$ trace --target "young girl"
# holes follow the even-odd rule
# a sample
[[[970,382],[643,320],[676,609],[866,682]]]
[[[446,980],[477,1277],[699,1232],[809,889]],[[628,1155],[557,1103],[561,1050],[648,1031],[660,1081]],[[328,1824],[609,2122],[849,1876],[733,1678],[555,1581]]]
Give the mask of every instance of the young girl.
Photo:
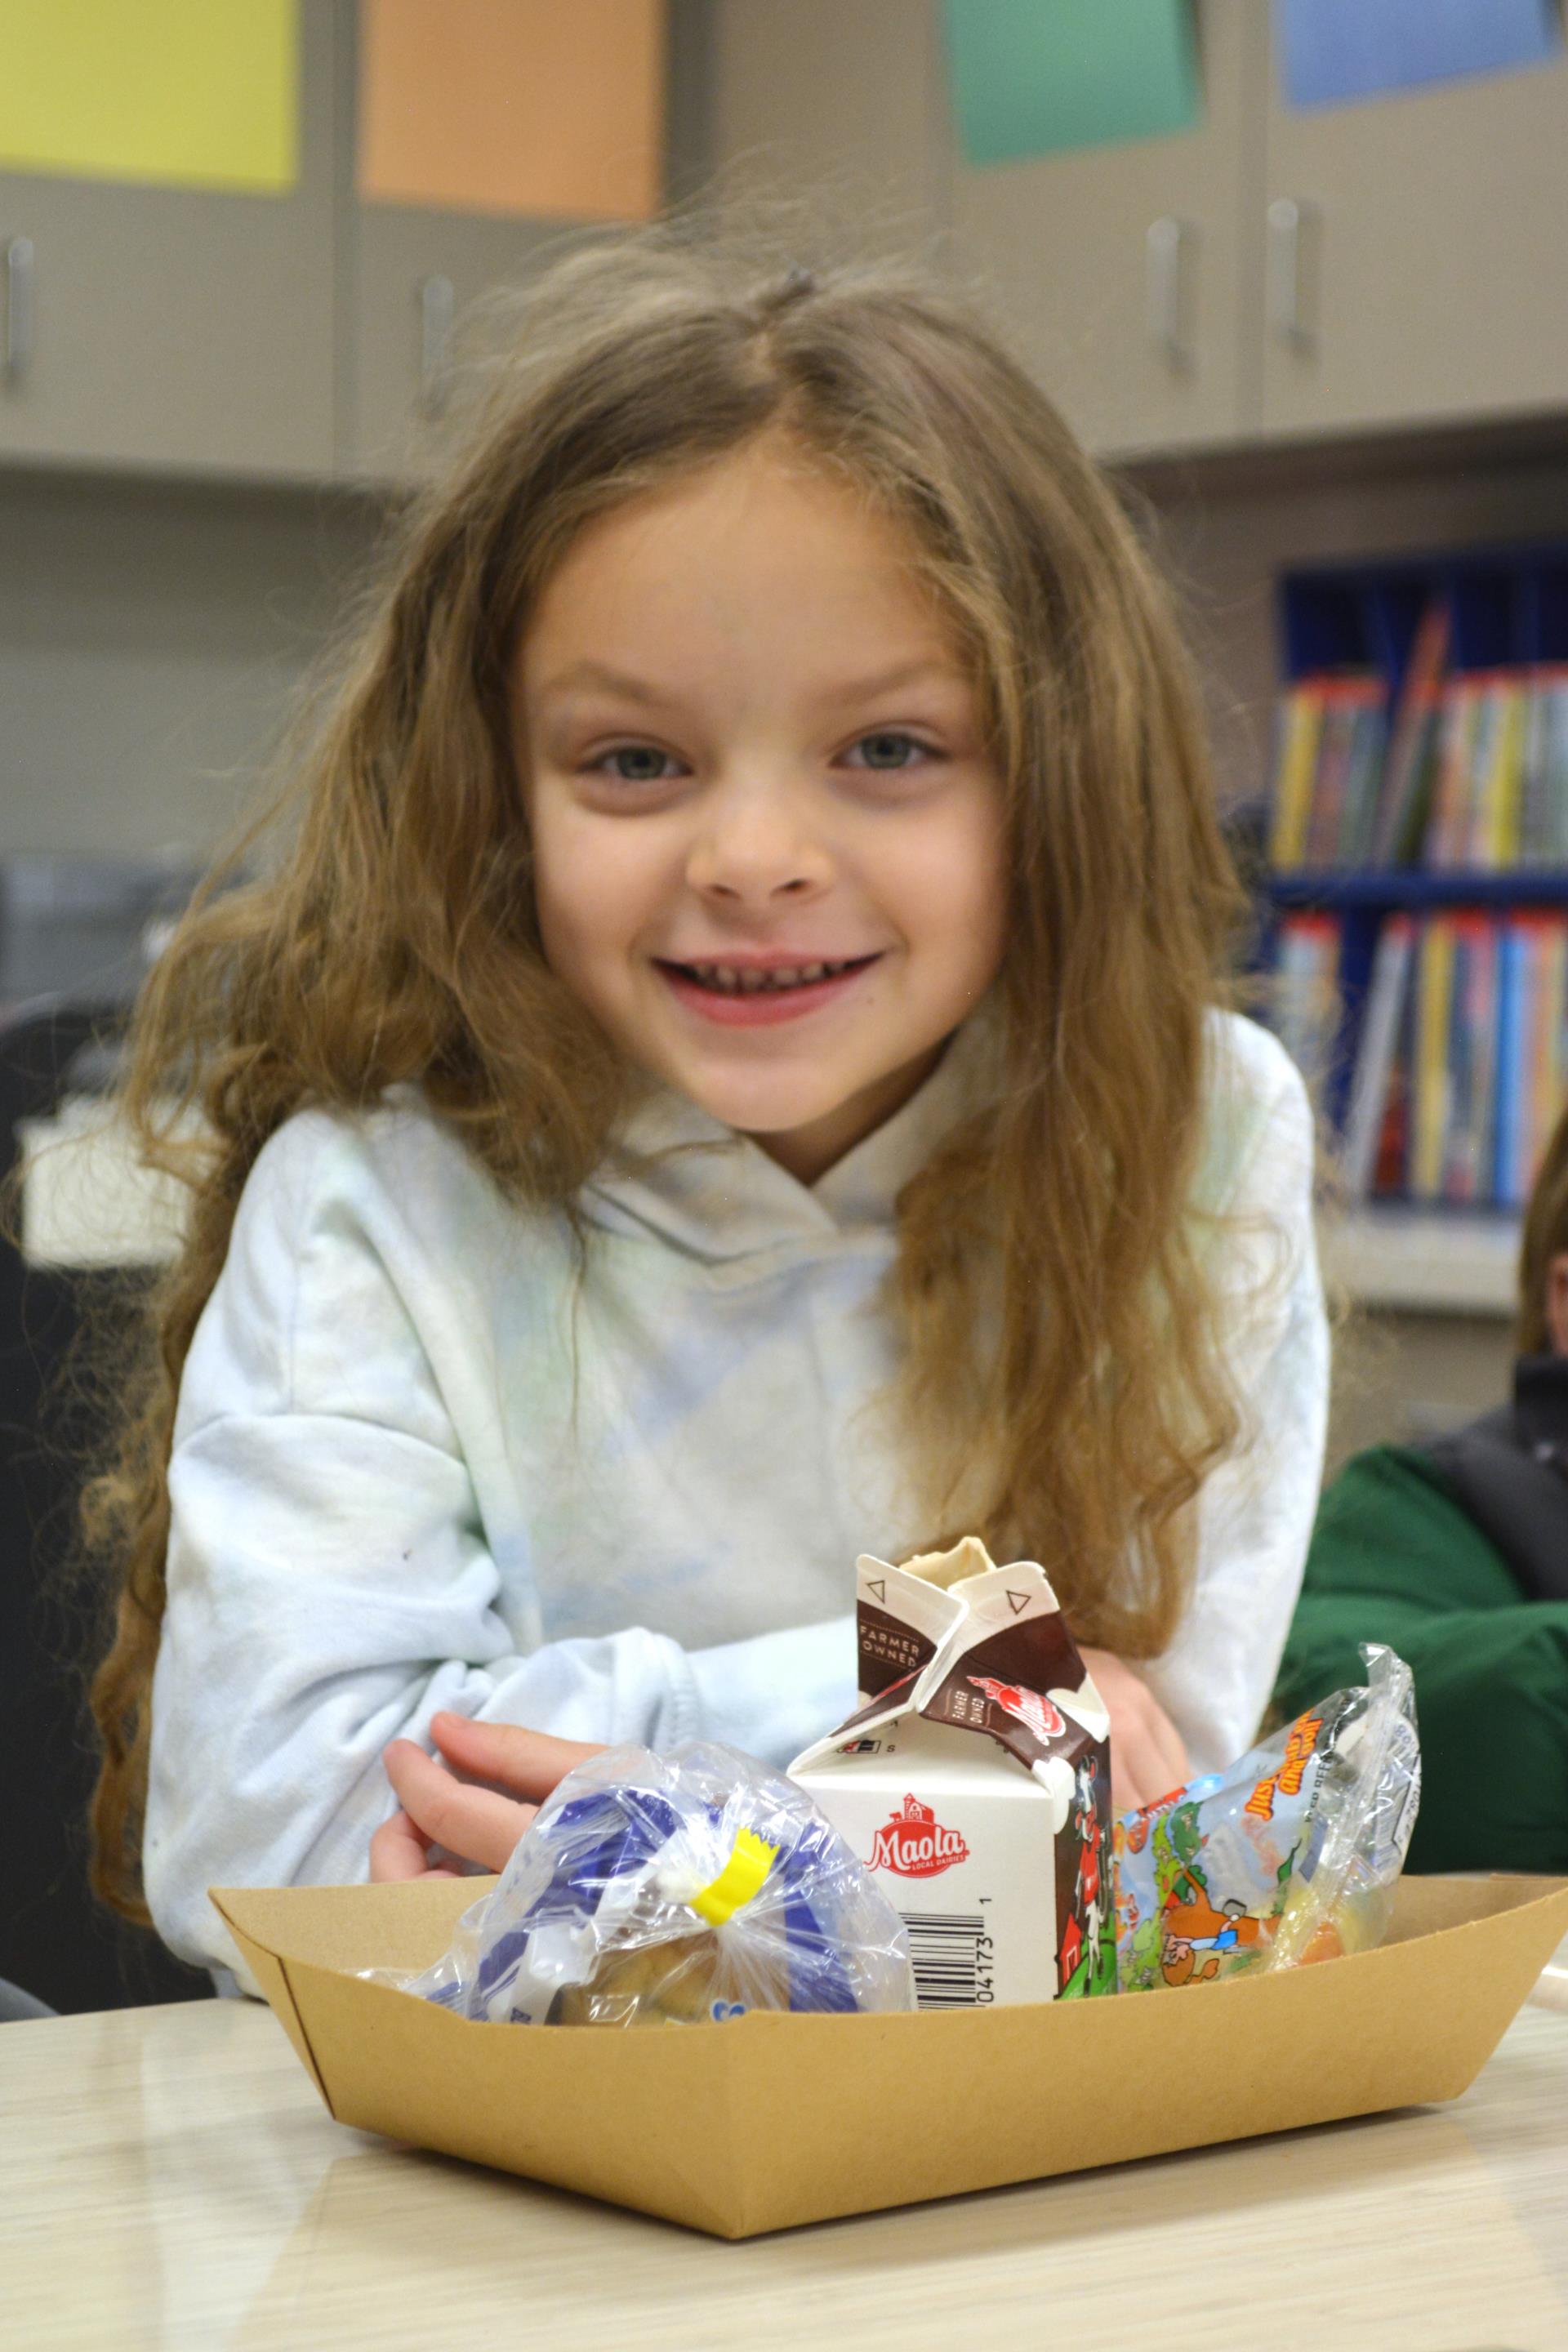
[[[1137,1802],[1243,1748],[1267,1696],[1299,1580],[1321,1470],[1327,1344],[1310,1232],[1311,1126],[1298,1076],[1270,1038],[1220,1006],[1237,890],[1216,829],[1193,688],[1164,599],[1115,500],[1034,383],[947,299],[880,270],[757,275],[737,248],[660,233],[616,240],[558,265],[535,290],[461,454],[407,518],[387,584],[300,781],[303,818],[272,877],[197,908],[161,961],[142,1010],[127,1103],[149,1153],[192,1182],[190,1236],[157,1305],[155,1361],[118,1471],[89,1496],[89,1527],[123,1566],[115,1635],[94,1690],[106,1755],[95,1816],[100,1890],[197,1962],[233,1965],[208,1884],[350,1881],[501,1859],[523,1819],[584,1743],[713,1736],[780,1764],[853,1704],[852,1563],[983,1533],[995,1556],[1044,1563],[1108,1693],[1121,1802]],[[200,1110],[207,1141],[176,1148],[180,1108]]]

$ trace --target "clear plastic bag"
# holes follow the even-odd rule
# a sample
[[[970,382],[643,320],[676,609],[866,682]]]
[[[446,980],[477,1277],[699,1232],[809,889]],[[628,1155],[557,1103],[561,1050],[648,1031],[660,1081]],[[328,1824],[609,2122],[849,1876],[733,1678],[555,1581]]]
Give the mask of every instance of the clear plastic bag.
[[[1384,1937],[1419,1801],[1420,1763],[1410,1670],[1391,1650],[1365,1644],[1368,1685],[1336,1693],[1223,1773],[1206,1777],[1115,1824],[1119,1982],[1123,1991],[1213,1980],[1239,1973],[1292,1966],[1373,1948]]]
[[[725,2020],[752,2009],[845,2011],[913,2009],[914,1998],[905,1927],[850,1851],[800,1790],[754,1759],[714,1743],[689,1742],[663,1756],[626,1746],[595,1756],[564,1779],[523,1835],[495,1886],[464,1914],[447,1953],[416,1976],[364,1971],[477,2021],[626,2026]]]

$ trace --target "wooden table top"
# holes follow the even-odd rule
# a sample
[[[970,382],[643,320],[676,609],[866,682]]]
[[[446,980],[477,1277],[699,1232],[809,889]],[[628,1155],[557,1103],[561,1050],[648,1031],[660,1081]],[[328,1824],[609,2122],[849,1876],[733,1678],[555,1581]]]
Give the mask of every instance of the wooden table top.
[[[1568,1972],[1559,1972],[1521,2013],[1472,2091],[1457,2102],[731,2244],[343,2128],[331,2122],[270,2011],[247,2001],[200,2002],[0,2027],[0,2341],[9,2347],[311,2347],[342,2351],[557,2346],[576,2352],[746,2347],[989,2346],[1174,2352],[1238,2341],[1297,2352],[1562,2352],[1568,2344]]]

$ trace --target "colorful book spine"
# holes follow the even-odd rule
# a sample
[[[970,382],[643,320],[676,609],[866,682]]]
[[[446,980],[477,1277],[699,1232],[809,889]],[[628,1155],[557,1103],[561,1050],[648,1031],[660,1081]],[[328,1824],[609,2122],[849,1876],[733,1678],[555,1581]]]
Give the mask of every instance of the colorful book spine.
[[[1568,865],[1568,665],[1541,665],[1532,675],[1528,691],[1522,761],[1521,804],[1518,856],[1520,864],[1535,868]]]
[[[1323,717],[1318,763],[1313,782],[1312,803],[1306,851],[1306,864],[1315,869],[1329,868],[1336,862],[1353,730],[1353,712],[1339,681],[1327,681],[1319,689],[1323,700]]]
[[[1352,1197],[1363,1199],[1372,1192],[1376,1178],[1391,1083],[1403,1025],[1416,928],[1411,917],[1394,913],[1384,921],[1380,931],[1364,1006],[1346,1118],[1342,1160],[1345,1183]]]
[[[1444,1150],[1441,1198],[1454,1203],[1473,1203],[1489,1195],[1494,1173],[1493,1139],[1497,1023],[1496,925],[1477,912],[1451,918],[1453,945],[1448,1059],[1448,1118]]]
[[[1440,727],[1433,803],[1425,846],[1425,863],[1430,867],[1446,870],[1461,866],[1465,861],[1474,758],[1485,698],[1485,680],[1477,674],[1451,677],[1445,691]]]
[[[1468,782],[1468,820],[1462,862],[1472,870],[1497,871],[1517,861],[1524,745],[1524,693],[1519,678],[1500,671],[1488,677],[1480,689],[1476,731]]]
[[[1547,707],[1544,727],[1544,772],[1542,831],[1551,862],[1568,866],[1568,666],[1563,666],[1549,677],[1544,690]]]
[[[1320,1082],[1331,1060],[1340,1024],[1339,971],[1342,927],[1336,917],[1303,913],[1287,918],[1279,926],[1275,960],[1274,1025],[1287,1050],[1311,1084]]]
[[[1546,918],[1536,933],[1537,991],[1531,1067],[1532,1100],[1530,1136],[1530,1162],[1531,1176],[1539,1166],[1568,1093],[1568,924],[1559,918]]]
[[[1324,706],[1314,684],[1306,681],[1282,696],[1278,712],[1276,758],[1269,845],[1270,863],[1277,870],[1294,868],[1304,863]]]
[[[1412,1086],[1412,1118],[1408,1188],[1412,1199],[1432,1202],[1441,1199],[1451,1099],[1449,1053],[1453,992],[1454,936],[1452,919],[1438,915],[1426,923],[1418,953],[1417,994]]]
[[[1387,716],[1384,691],[1377,680],[1348,682],[1342,695],[1348,736],[1345,773],[1333,863],[1343,869],[1363,866],[1370,856],[1374,834],[1380,782],[1387,751]]]
[[[1526,1038],[1530,1003],[1528,939],[1517,922],[1509,919],[1499,927],[1499,964],[1497,1072],[1494,1140],[1494,1197],[1502,1206],[1518,1207],[1523,1201],[1523,1171],[1527,1157],[1524,1125],[1527,1055]]]
[[[1417,856],[1427,820],[1441,715],[1443,685],[1451,636],[1451,614],[1447,599],[1436,597],[1428,604],[1413,641],[1381,783],[1371,851],[1373,861],[1383,865],[1408,862]]]

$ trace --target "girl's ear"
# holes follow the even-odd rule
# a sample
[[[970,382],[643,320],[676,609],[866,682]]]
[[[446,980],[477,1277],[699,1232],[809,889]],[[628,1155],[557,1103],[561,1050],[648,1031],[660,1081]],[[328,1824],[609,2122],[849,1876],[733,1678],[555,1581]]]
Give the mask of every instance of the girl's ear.
[[[1545,1317],[1552,1351],[1560,1356],[1568,1356],[1568,1251],[1553,1255],[1547,1265]]]

